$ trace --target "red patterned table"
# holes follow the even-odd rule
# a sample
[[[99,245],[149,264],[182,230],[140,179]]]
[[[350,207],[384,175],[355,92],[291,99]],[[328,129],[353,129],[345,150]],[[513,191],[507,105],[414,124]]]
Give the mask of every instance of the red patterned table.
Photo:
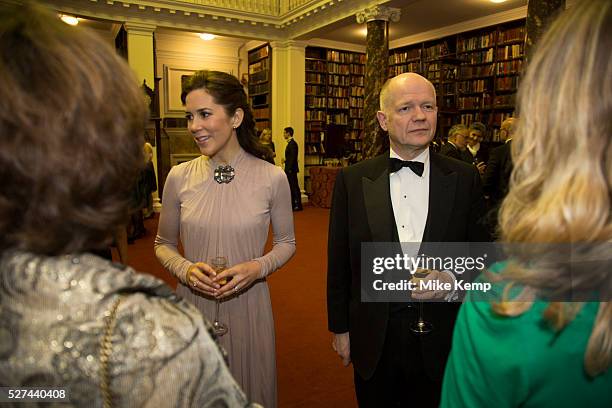
[[[334,184],[338,173],[342,167],[313,166],[309,168],[309,172],[311,184],[311,189],[312,193],[309,200],[314,206],[326,208],[330,208]]]

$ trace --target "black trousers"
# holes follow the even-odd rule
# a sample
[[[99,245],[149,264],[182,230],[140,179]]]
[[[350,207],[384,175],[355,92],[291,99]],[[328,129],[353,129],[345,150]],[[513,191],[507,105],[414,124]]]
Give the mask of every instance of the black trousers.
[[[412,308],[401,316],[390,318],[388,323],[386,337],[382,355],[374,374],[370,379],[366,380],[355,372],[354,377],[357,400],[360,408],[397,407],[438,407],[441,393],[441,381],[432,380],[425,370],[421,347],[421,342],[426,340],[426,335],[417,335],[410,330],[410,325],[418,318],[416,308]]]
[[[294,172],[289,172],[291,173],[286,173],[287,175],[291,193],[292,209],[302,209],[301,196],[297,175],[298,174]]]

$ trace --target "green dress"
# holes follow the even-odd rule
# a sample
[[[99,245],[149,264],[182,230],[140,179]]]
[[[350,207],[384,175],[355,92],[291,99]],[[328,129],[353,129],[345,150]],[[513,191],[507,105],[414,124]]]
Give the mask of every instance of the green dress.
[[[440,407],[556,407],[612,407],[612,369],[590,380],[584,370],[584,355],[598,308],[598,303],[585,303],[576,317],[565,329],[558,333],[549,328],[542,316],[547,302],[535,302],[529,311],[517,317],[502,317],[491,311],[491,303],[483,301],[466,301],[461,308],[455,325],[452,347],[445,373]]]

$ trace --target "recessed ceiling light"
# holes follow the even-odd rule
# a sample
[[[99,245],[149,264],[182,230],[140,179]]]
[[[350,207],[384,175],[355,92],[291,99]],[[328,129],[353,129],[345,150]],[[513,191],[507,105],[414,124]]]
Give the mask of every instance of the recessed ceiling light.
[[[213,34],[206,33],[202,33],[198,36],[203,40],[209,41],[214,39],[216,36]]]
[[[502,3],[508,0],[490,0],[491,2],[496,3]]]
[[[76,17],[68,15],[62,14],[60,14],[60,19],[65,23],[74,26],[78,24],[79,23],[79,19]]]

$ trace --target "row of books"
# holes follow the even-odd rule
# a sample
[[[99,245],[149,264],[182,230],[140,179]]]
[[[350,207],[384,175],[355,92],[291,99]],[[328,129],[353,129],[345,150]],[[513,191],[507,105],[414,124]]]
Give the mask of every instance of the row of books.
[[[493,62],[494,52],[493,47],[483,51],[477,51],[466,54],[461,56],[462,63],[469,64],[476,64],[489,63]]]
[[[330,96],[338,98],[348,98],[349,96],[349,88],[345,87],[338,87],[328,86],[327,89],[327,95]]]
[[[251,94],[255,94],[264,93],[269,91],[269,83],[265,82],[267,83],[255,84],[249,84],[249,93]]]
[[[252,75],[261,71],[269,69],[268,64],[269,59],[265,59],[253,64],[248,66],[249,74]]]
[[[250,75],[249,82],[253,84],[256,84],[262,82],[268,81],[269,70],[264,70]]]
[[[363,112],[364,112],[363,108],[350,108],[349,112],[349,116],[352,118],[362,118],[363,116]]]
[[[306,95],[325,95],[326,86],[322,85],[313,85],[307,84],[306,83],[305,88]]]
[[[363,97],[364,95],[364,88],[362,87],[357,86],[349,88],[350,90],[350,95],[356,97]]]
[[[331,74],[327,76],[327,82],[329,85],[342,86],[350,86],[351,82],[350,77],[341,75]]]
[[[349,99],[350,105],[351,107],[358,108],[363,108],[364,106],[364,100],[363,98],[351,97]]]
[[[305,129],[306,131],[317,132],[323,130],[323,126],[321,122],[309,122],[305,123]]]
[[[520,41],[524,41],[525,37],[525,26],[520,26],[522,27],[517,27],[504,30],[499,33],[498,41],[498,45],[509,42]]]
[[[491,92],[493,89],[493,83],[492,79],[478,79],[474,80],[460,81],[457,84],[457,88],[459,92],[464,93],[472,93],[476,92],[480,93],[485,92]]]
[[[255,119],[260,119],[269,118],[270,116],[270,108],[257,108],[253,109],[253,115]]]
[[[332,50],[327,50],[327,55],[326,53],[327,60],[335,62],[346,63],[351,63],[366,64],[366,54],[356,53],[344,52]]]
[[[323,108],[323,110],[326,106],[326,98],[324,97],[312,96],[307,95],[306,97],[305,104],[307,108]]]
[[[326,72],[327,66],[327,65],[324,61],[316,60],[307,60],[309,59],[305,60],[305,69],[308,71]]]
[[[519,85],[519,76],[506,76],[508,77],[504,77],[498,78],[496,80],[496,89],[499,90],[509,91],[513,91],[517,89]]]
[[[330,109],[349,109],[349,103],[348,99],[344,98],[332,98],[328,97],[327,100],[327,108]]]
[[[519,59],[509,61],[496,63],[495,73],[498,75],[519,74],[522,69],[523,61]]]
[[[494,31],[487,34],[465,39],[459,37],[457,44],[457,52],[464,52],[476,49],[484,48],[493,46],[495,41],[495,33]]]
[[[496,59],[499,61],[514,58],[519,58],[524,56],[524,44],[516,44],[504,46],[497,49],[496,54]]]
[[[389,57],[389,65],[399,64],[403,64],[409,61],[421,58],[421,49],[419,46],[418,48],[410,49],[405,51],[392,54]]]
[[[256,51],[252,52],[249,53],[248,60],[249,64],[261,58],[267,57],[269,54],[269,46],[265,46]]]

